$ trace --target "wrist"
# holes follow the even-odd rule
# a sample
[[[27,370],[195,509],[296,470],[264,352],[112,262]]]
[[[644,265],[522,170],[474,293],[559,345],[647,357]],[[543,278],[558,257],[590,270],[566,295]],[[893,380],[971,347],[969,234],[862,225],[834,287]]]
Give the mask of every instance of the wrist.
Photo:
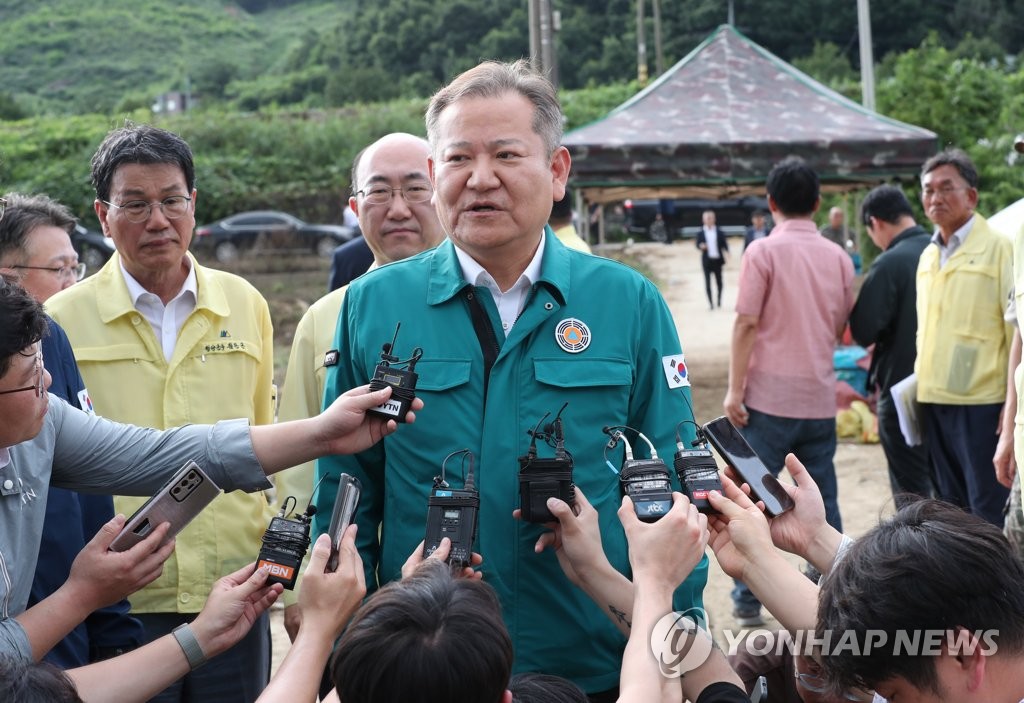
[[[830,571],[844,536],[832,527],[825,523],[808,546],[806,554],[800,554],[808,561],[822,574],[826,574]]]
[[[190,670],[194,670],[200,667],[208,661],[204,650],[190,624],[185,623],[173,629],[172,634],[180,647],[188,663]]]

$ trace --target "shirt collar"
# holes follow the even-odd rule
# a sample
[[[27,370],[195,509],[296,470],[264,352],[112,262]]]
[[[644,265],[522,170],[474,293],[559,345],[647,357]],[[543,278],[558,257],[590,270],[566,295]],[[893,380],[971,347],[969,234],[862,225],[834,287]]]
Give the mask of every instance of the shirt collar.
[[[949,245],[945,244],[942,238],[941,231],[937,228],[934,232],[931,240],[941,248],[949,248],[954,249],[963,244],[973,225],[976,217],[973,213],[970,218],[959,228],[951,235]]]
[[[0,470],[10,464],[10,455],[9,448],[3,446],[0,450]]]
[[[465,280],[474,285],[484,285],[491,289],[497,290],[497,285],[490,273],[485,270],[480,264],[467,253],[455,245],[455,252]],[[523,286],[531,286],[539,280],[541,273],[546,236],[546,232],[542,231],[540,240],[534,256],[515,284],[510,289]],[[509,292],[498,290],[498,294]]]
[[[134,307],[138,308],[140,298],[145,295],[153,295],[142,286],[127,270],[124,265],[123,260],[119,260],[118,262],[128,290],[130,298]],[[191,293],[194,301],[198,301],[198,291],[196,274],[195,269],[190,260],[186,258],[189,265],[189,272],[181,288],[173,298],[178,298],[185,292]]]

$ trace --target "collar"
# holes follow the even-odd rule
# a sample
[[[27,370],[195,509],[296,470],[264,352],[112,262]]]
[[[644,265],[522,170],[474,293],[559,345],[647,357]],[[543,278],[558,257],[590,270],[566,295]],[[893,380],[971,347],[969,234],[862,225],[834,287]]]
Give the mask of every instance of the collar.
[[[492,275],[488,272],[474,259],[467,252],[456,246],[456,253],[462,272],[463,279],[477,286],[484,285],[500,294],[507,293],[514,289],[531,286],[540,278],[546,236],[546,232],[542,231],[542,236],[534,255],[526,268],[514,284],[506,291],[499,290],[496,282]]]
[[[11,460],[10,455],[9,448],[3,446],[0,450],[0,469],[1,469],[9,465]]]
[[[140,298],[146,295],[155,295],[146,290],[128,271],[119,257],[118,262],[120,270],[126,284],[129,296],[133,306],[138,310]],[[189,272],[180,290],[172,297],[172,301],[178,299],[184,292],[191,293],[193,300],[198,301],[198,293],[195,267],[189,260]]]
[[[794,219],[787,219],[776,224],[774,228],[770,230],[773,236],[777,234],[783,234],[789,236],[794,235],[819,237],[822,235],[812,219],[798,218]]]
[[[922,235],[929,236],[926,230],[919,225],[916,224],[900,232],[892,239],[887,249],[892,249],[897,244],[913,237]]]
[[[108,323],[122,316],[135,313],[134,300],[128,288],[127,280],[122,273],[120,254],[115,251],[109,261],[96,274],[77,285],[82,286],[92,286],[96,296],[98,312],[102,321]],[[199,265],[190,251],[187,255],[191,266],[190,275],[194,275],[197,289],[196,302],[196,310],[205,309],[217,316],[225,317],[231,313],[227,297],[222,287],[206,268]]]
[[[933,234],[931,240],[941,248],[948,248],[962,245],[966,239],[978,216],[975,212],[962,226],[955,231],[950,238],[950,244],[948,245],[943,242],[942,236],[940,230],[936,229]]]
[[[425,254],[429,259],[429,267],[427,293],[427,304],[434,305],[442,303],[452,298],[470,282],[463,270],[459,254],[464,253],[455,246],[450,238],[446,238],[442,243]],[[539,271],[532,280],[534,284],[548,285],[563,306],[568,297],[570,285],[570,261],[573,254],[554,234],[550,227],[545,226],[544,235],[533,261],[538,261]],[[475,275],[472,281],[475,286]]]

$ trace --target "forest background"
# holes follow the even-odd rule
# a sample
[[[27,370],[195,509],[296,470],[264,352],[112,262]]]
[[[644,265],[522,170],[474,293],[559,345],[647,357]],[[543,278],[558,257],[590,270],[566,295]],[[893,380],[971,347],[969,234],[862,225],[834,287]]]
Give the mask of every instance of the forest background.
[[[172,4],[156,0],[48,1],[0,0],[0,183],[3,190],[46,193],[66,203],[87,225],[94,225],[88,161],[106,132],[126,119],[157,124],[182,134],[195,150],[199,191],[196,220],[203,223],[243,210],[269,208],[287,210],[312,221],[339,221],[352,158],[361,147],[390,130],[423,134],[423,112],[432,91],[483,58],[514,59],[529,53],[526,0],[181,0]],[[871,4],[878,112],[937,132],[941,144],[967,149],[982,173],[980,211],[993,213],[1024,195],[1024,176],[1012,146],[1015,133],[1024,131],[1024,0],[932,0],[891,0]],[[552,0],[562,19],[556,38],[562,102],[569,130],[597,119],[636,93],[636,4],[630,0]],[[860,102],[856,3],[851,0],[734,0],[735,26],[748,37],[839,92]],[[661,23],[666,68],[683,58],[727,18],[727,0],[661,0]],[[181,115],[156,114],[150,107],[166,91],[190,92],[195,107]],[[649,8],[646,33],[651,74],[654,79],[653,28]]]

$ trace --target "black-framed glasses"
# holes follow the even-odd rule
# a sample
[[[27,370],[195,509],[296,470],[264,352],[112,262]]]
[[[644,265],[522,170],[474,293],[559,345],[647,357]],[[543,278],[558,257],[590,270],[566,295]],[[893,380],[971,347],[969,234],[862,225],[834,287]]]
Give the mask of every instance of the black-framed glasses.
[[[828,690],[822,678],[813,674],[794,672],[795,678],[799,686],[813,693],[827,693]],[[842,695],[845,700],[852,701],[860,701],[864,700],[863,695],[845,690]]]
[[[187,214],[192,198],[181,195],[167,197],[160,201],[150,202],[141,200],[131,201],[119,204],[101,200],[105,204],[121,211],[129,222],[140,223],[147,221],[151,215],[153,206],[159,206],[167,219],[178,219]]]
[[[2,395],[34,390],[37,398],[41,397],[44,391],[44,370],[43,357],[41,348],[37,348],[34,352],[26,353],[24,351],[18,352],[24,356],[34,356],[36,360],[36,367],[38,375],[36,384],[9,390],[0,391],[0,395]]]
[[[357,191],[356,195],[362,195],[366,203],[376,205],[386,204],[391,201],[396,191],[401,192],[402,196],[407,203],[420,203],[429,200],[433,192],[431,186],[427,183],[417,183],[408,184],[395,188],[381,185],[377,185]]]
[[[15,269],[40,270],[57,274],[60,278],[73,278],[76,282],[80,281],[84,278],[87,268],[85,263],[77,263],[79,264],[56,267],[50,267],[19,265],[13,265],[8,268]]]
[[[945,198],[956,192],[967,190],[967,187],[959,186],[942,186],[935,189],[926,186],[922,191],[922,199],[930,199],[939,196]]]

